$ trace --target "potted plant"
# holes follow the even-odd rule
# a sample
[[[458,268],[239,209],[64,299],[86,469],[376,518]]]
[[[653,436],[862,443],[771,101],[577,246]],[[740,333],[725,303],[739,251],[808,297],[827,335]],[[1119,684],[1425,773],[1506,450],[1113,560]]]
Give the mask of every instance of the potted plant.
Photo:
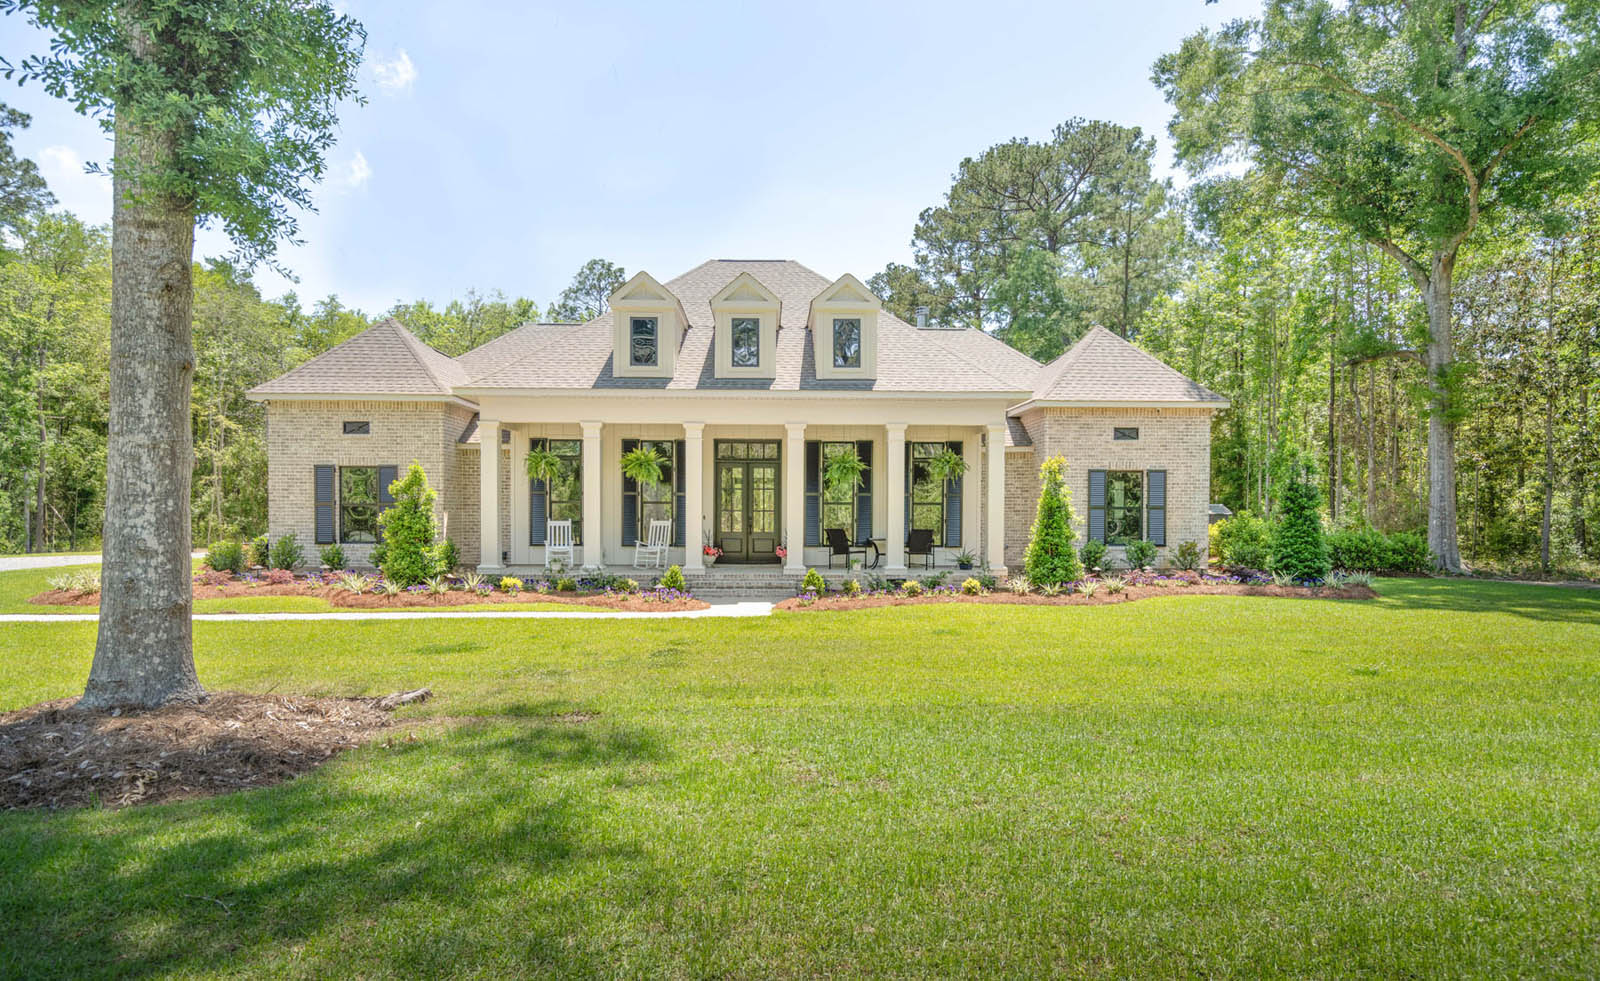
[[[975,556],[969,551],[963,549],[955,558],[958,568],[962,570],[971,570],[975,562]]]
[[[775,556],[781,561],[785,560],[787,556],[787,550],[786,543],[781,543],[774,550]]]
[[[839,495],[846,491],[852,491],[860,484],[867,465],[860,458],[853,445],[846,447],[831,448],[823,465],[823,479],[830,494]]]
[[[922,462],[924,468],[929,477],[942,485],[959,480],[965,474],[967,467],[965,459],[947,447],[943,452]]]
[[[560,475],[560,459],[555,453],[547,448],[531,448],[525,459],[526,472],[530,479],[540,481],[548,485]]]
[[[708,543],[703,546],[704,565],[708,568],[712,567],[723,553],[721,548],[713,544]]]
[[[656,485],[661,483],[663,478],[663,470],[666,460],[654,447],[640,446],[623,455],[621,461],[621,469],[624,476],[642,485]]]

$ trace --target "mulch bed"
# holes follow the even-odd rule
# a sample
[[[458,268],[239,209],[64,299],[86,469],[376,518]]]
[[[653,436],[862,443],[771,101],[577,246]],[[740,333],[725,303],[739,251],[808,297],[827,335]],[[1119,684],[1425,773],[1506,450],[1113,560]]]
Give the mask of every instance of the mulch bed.
[[[250,585],[238,581],[216,586],[195,582],[193,589],[194,599],[224,599],[257,596],[306,596],[324,599],[336,607],[358,609],[402,609],[509,603],[557,603],[624,611],[667,612],[705,609],[710,605],[705,601],[686,597],[670,599],[648,599],[636,594],[595,594],[522,592],[514,595],[497,591],[485,595],[457,590],[438,595],[424,593],[389,596],[377,593],[355,594],[335,586],[309,586],[301,582],[277,585],[266,583]],[[29,599],[29,604],[44,605],[98,607],[98,592],[82,593],[50,589]]]
[[[209,796],[284,782],[319,766],[338,753],[366,742],[393,726],[391,711],[401,698],[416,702],[427,696],[421,691],[382,699],[215,693],[197,705],[176,705],[145,712],[88,712],[75,709],[76,697],[47,702],[0,715],[0,810],[97,806],[111,808]]]
[[[1364,600],[1376,598],[1378,594],[1367,586],[1348,586],[1337,588],[1308,588],[1291,586],[1196,583],[1188,586],[1130,586],[1115,594],[1107,592],[1103,586],[1091,596],[1076,594],[1048,597],[1036,594],[1016,594],[1001,590],[978,596],[955,593],[943,593],[914,597],[890,595],[866,595],[852,598],[833,593],[807,603],[797,597],[781,601],[774,608],[787,611],[819,611],[863,609],[876,607],[960,603],[1061,606],[1099,605],[1122,603],[1162,596],[1207,595],[1231,595],[1329,599]]]

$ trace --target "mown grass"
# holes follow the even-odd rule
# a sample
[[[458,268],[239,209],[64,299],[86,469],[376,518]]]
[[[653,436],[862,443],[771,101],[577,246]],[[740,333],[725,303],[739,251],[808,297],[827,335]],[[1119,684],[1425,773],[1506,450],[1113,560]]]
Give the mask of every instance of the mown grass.
[[[1382,600],[1365,603],[1184,595],[1105,607],[911,607],[734,621],[445,621],[195,625],[200,674],[209,687],[365,695],[430,684],[440,697],[411,711],[390,745],[370,745],[286,786],[142,810],[0,814],[0,974],[39,977],[264,974],[307,976],[1242,975],[1590,975],[1600,956],[1600,591],[1415,580],[1382,582]],[[0,708],[77,692],[88,667],[93,624],[0,626]]]

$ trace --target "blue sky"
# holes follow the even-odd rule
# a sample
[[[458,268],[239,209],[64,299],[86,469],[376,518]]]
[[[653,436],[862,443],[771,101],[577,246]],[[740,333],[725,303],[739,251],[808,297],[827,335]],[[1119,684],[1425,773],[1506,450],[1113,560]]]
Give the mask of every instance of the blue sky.
[[[303,246],[285,248],[281,257],[299,284],[262,270],[257,279],[270,297],[294,288],[305,303],[331,293],[371,313],[419,296],[442,304],[474,287],[550,302],[586,259],[600,256],[665,279],[710,258],[794,258],[830,277],[849,271],[865,279],[890,261],[907,261],[916,214],[940,200],[960,159],[1011,137],[1045,138],[1054,124],[1076,115],[1141,126],[1162,140],[1159,164],[1170,167],[1166,104],[1148,80],[1151,62],[1195,28],[1258,12],[1257,0],[1138,0],[1117,4],[1037,3],[727,3],[495,4],[347,2],[369,33],[361,84],[369,102],[345,108],[328,178],[315,192],[318,213],[302,215]],[[110,145],[97,126],[31,85],[0,98],[35,117],[32,128],[15,136],[19,151],[38,160],[63,206],[93,221],[109,220],[109,185],[82,173],[83,161],[106,159]],[[0,52],[11,60],[43,49],[44,39],[15,16],[0,21]],[[223,255],[228,244],[217,232],[201,232],[197,255]]]

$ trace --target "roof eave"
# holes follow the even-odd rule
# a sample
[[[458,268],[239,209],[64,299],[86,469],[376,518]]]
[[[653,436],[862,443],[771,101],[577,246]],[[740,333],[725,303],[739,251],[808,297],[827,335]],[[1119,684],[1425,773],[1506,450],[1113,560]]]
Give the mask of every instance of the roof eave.
[[[564,388],[546,389],[470,386],[455,389],[457,394],[468,397],[560,397],[589,396],[600,397],[677,396],[697,398],[736,398],[753,396],[783,398],[838,398],[855,399],[876,398],[1007,400],[1027,396],[1027,390],[966,392],[797,389],[772,390],[768,389],[634,388]]]
[[[252,389],[245,393],[248,400],[256,402],[372,401],[389,402],[439,402],[453,404],[474,410],[478,408],[477,404],[454,393],[430,393],[314,392],[287,393],[263,392]]]
[[[1216,410],[1228,408],[1232,403],[1228,400],[1141,400],[1137,399],[1115,400],[1081,400],[1035,399],[1031,398],[1007,410],[1009,416],[1018,416],[1028,409],[1037,408],[1197,408]]]

